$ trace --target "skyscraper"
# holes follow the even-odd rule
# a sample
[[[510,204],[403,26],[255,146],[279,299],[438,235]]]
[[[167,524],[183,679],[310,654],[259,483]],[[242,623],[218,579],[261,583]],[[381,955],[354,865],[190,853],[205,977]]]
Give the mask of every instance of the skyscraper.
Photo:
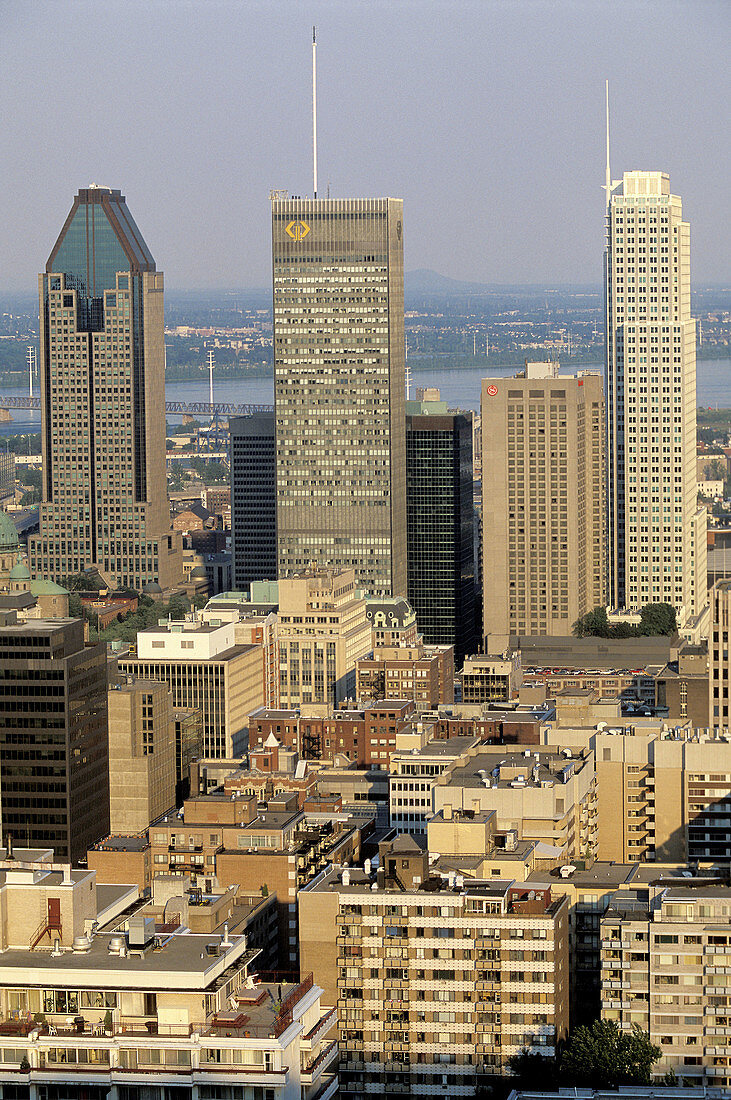
[[[43,497],[40,507],[39,532],[29,543],[30,566],[34,574],[59,579],[92,566],[103,571],[113,583],[141,589],[153,581],[165,588],[179,580],[183,563],[178,536],[171,531],[166,485],[164,387],[163,279],[119,191],[94,186],[79,191],[39,282]]]
[[[416,614],[419,629],[427,643],[455,646],[455,660],[460,668],[465,655],[476,652],[472,415],[451,410],[441,401],[407,402],[407,429],[406,444],[407,466],[408,580],[408,598]]]
[[[405,366],[402,201],[394,199],[308,200],[273,197],[272,210],[278,569],[280,578],[295,574],[312,564],[355,569],[358,583],[371,594],[406,595],[406,509],[404,387]]]
[[[106,653],[103,642],[85,646],[81,620],[30,620],[20,623],[14,610],[0,613],[0,811],[3,835],[12,834],[16,841],[30,847],[53,848],[57,860],[77,862],[93,844],[109,832],[110,810],[109,798]]]
[[[273,412],[258,412],[229,419],[230,451],[232,553],[233,587],[240,591],[247,589],[251,582],[264,579],[275,580],[277,576],[275,429]]]
[[[502,652],[509,634],[568,635],[577,618],[605,602],[605,461],[604,410],[601,375],[588,372],[577,377],[559,375],[557,363],[526,363],[526,370],[516,377],[482,380],[483,635],[488,636],[487,652]]]
[[[663,172],[625,172],[619,191],[611,195],[607,213],[606,288],[606,383],[608,446],[609,603],[615,607],[638,607],[651,602],[668,602],[675,607],[680,626],[700,621],[707,604],[705,509],[697,506],[695,324],[690,314],[690,228],[682,219],[681,198],[670,193],[669,176]]]

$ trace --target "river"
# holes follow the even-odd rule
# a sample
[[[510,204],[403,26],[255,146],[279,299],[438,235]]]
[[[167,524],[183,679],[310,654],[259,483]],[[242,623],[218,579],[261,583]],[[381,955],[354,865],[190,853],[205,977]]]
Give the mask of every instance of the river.
[[[438,387],[450,407],[478,410],[480,402],[481,378],[486,377],[509,377],[515,373],[515,367],[479,367],[441,371],[413,369],[412,398],[417,387]],[[697,386],[698,404],[707,407],[731,407],[731,358],[701,360],[697,361]],[[215,386],[214,399],[219,401],[254,404],[273,404],[273,380],[261,379],[227,381]],[[209,394],[207,382],[170,382],[166,388],[166,397],[168,401],[199,402],[208,401]],[[40,413],[15,409],[12,421],[0,423],[0,435],[40,431]],[[573,361],[560,369],[562,373],[574,373],[580,369],[596,370],[601,369],[597,363],[587,364]],[[28,391],[17,389],[0,390],[0,407],[4,396],[24,396]],[[171,422],[180,417],[169,416]]]

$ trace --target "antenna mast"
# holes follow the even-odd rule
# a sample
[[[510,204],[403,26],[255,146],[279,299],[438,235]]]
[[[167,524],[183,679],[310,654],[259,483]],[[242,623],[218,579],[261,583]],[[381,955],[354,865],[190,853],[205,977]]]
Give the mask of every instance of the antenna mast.
[[[605,107],[606,129],[606,156],[605,179],[605,188],[607,207],[610,203],[611,191],[610,151],[610,130],[609,107],[609,101],[608,78],[605,82]]]
[[[317,198],[318,183],[317,162],[317,110],[316,87],[316,29],[313,25],[312,50],[312,114],[313,136],[313,198]]]

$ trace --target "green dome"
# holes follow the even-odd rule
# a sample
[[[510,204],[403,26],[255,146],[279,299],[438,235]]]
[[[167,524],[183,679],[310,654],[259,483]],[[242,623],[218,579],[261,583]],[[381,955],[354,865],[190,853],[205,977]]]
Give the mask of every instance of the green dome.
[[[8,515],[4,512],[0,510],[0,552],[16,549],[19,547],[19,542],[17,530],[14,524]]]
[[[50,580],[40,578],[33,581],[30,586],[31,594],[36,596],[49,595],[69,595],[68,590]]]
[[[12,569],[9,574],[9,580],[28,580],[32,577],[30,571],[27,565],[23,562],[18,562]]]

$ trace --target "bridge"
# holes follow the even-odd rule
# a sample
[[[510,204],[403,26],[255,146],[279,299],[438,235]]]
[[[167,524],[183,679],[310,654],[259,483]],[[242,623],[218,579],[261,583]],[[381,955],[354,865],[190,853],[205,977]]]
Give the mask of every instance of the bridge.
[[[224,402],[192,402],[170,401],[165,403],[165,412],[172,414],[191,415],[196,414],[208,417],[216,417],[246,415],[261,412],[273,412],[273,405]],[[41,405],[40,397],[19,396],[3,396],[0,389],[0,409],[7,410],[13,409],[32,410],[40,410]]]

